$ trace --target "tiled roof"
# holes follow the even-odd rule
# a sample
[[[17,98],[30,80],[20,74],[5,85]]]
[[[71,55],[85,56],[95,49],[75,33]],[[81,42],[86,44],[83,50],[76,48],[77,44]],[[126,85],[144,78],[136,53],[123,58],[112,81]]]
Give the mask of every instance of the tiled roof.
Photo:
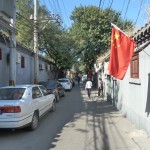
[[[133,35],[133,39],[136,41],[137,45],[140,45],[150,40],[150,22],[146,24],[145,25],[145,26],[140,29]]]

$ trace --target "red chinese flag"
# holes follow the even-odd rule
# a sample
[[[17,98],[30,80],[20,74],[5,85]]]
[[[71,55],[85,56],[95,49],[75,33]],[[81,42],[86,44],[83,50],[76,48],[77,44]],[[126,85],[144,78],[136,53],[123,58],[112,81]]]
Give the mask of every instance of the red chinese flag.
[[[136,46],[135,42],[130,38],[118,29],[117,30],[114,26],[112,29],[111,42],[110,59],[108,69],[110,74],[116,78],[122,80],[124,77],[128,68],[130,61],[131,61],[135,46]]]

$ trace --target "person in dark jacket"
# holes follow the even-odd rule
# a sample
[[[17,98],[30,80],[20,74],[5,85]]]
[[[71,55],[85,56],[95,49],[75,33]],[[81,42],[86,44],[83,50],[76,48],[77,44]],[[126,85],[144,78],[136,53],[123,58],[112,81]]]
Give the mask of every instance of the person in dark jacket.
[[[98,96],[104,97],[103,96],[103,86],[104,84],[101,78],[99,78],[98,89]]]

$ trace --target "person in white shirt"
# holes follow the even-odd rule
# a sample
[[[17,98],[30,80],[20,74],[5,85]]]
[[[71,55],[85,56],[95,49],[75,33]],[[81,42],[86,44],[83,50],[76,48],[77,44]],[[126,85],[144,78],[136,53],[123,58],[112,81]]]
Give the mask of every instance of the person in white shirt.
[[[91,79],[88,79],[85,86],[85,90],[87,90],[88,97],[90,98],[91,93],[92,83],[90,80]]]

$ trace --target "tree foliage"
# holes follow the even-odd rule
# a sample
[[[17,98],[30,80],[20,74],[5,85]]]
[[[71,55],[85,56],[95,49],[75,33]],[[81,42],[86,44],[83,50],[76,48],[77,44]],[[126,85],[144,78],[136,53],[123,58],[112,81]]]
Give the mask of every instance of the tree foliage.
[[[17,8],[16,25],[17,31],[18,29],[17,40],[27,46],[30,46],[31,43],[29,42],[33,40],[33,22],[34,21],[30,20],[30,17],[33,13],[33,1],[31,0],[21,0],[16,2]]]
[[[73,13],[72,11],[71,19],[74,21],[71,28],[70,29],[70,34],[75,42],[76,46],[76,54],[79,57],[82,64],[85,65],[85,68],[91,68],[95,62],[98,56],[102,54],[109,49],[110,44],[111,26],[111,22],[117,25],[122,29],[124,28],[125,29],[132,28],[132,22],[128,21],[129,20],[124,21],[121,19],[121,15],[120,12],[117,12],[111,9],[100,10],[98,7],[92,6],[87,6],[85,7],[81,6],[79,7],[74,9]]]
[[[68,32],[62,28],[52,16],[52,15],[43,5],[39,5],[38,10],[38,21],[37,19],[38,25],[38,24],[39,50],[43,52],[41,53],[47,58],[54,61],[58,69],[59,68],[71,68],[72,62],[73,64],[72,49],[72,41],[70,40]],[[16,27],[18,31],[17,40],[23,44],[28,47],[33,48],[33,37],[34,33],[33,31],[34,27],[33,16],[33,6],[34,8],[33,0],[20,0],[22,1],[17,1],[16,6],[17,4],[17,18]],[[29,17],[32,15],[32,18]]]
[[[74,63],[72,55],[72,47],[73,43],[69,36],[68,32],[61,27],[59,26],[55,23],[48,23],[46,27],[42,32],[42,38],[40,39],[45,39],[41,41],[42,48],[43,47],[45,47],[44,51],[47,55],[48,57],[52,58],[55,62],[57,66],[57,68],[62,68],[67,69],[71,68],[72,64]]]

